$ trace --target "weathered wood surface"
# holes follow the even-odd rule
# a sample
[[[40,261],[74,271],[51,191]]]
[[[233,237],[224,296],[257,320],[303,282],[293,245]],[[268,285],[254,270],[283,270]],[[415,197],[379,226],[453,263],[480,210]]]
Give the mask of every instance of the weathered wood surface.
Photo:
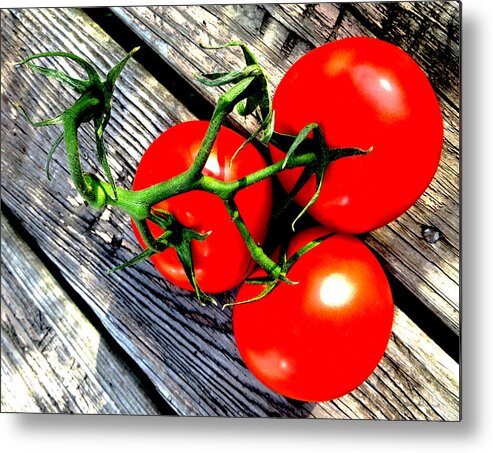
[[[1,412],[108,414],[157,414],[161,413],[140,382],[108,343],[81,312],[71,299],[61,290],[56,280],[23,240],[18,236],[2,215],[1,224],[1,244],[2,308],[1,313],[2,379]]]
[[[50,183],[44,178],[44,161],[58,131],[46,129],[34,131],[20,114],[16,104],[21,101],[37,118],[53,116],[69,97],[55,85],[44,82],[27,71],[5,64],[2,70],[2,199],[37,241],[71,286],[91,308],[106,328],[149,377],[157,389],[180,415],[206,415],[454,420],[459,419],[459,366],[397,308],[391,343],[382,362],[369,379],[355,391],[337,400],[321,404],[303,404],[288,400],[267,390],[245,368],[236,350],[232,336],[230,313],[219,308],[201,308],[190,294],[174,287],[162,279],[149,263],[108,277],[105,270],[128,259],[139,250],[128,223],[120,212],[110,209],[102,213],[87,208],[74,196],[62,152],[56,155],[52,170],[54,181]],[[108,129],[108,146],[112,157],[110,162],[118,175],[118,183],[129,187],[137,161],[149,142],[170,125],[194,117],[138,63],[131,61],[119,82],[114,103],[114,115]],[[125,52],[84,14],[74,9],[2,10],[2,62],[11,63],[35,52],[61,49],[78,53],[95,63],[105,72]],[[94,157],[92,139],[83,133],[81,143],[89,161]],[[226,300],[232,296],[228,293],[222,296]],[[198,68],[206,62],[197,61]],[[32,94],[43,92],[42,97]]]
[[[201,86],[194,81],[194,74],[201,72],[212,72],[241,67],[241,52],[231,48],[215,51],[201,49],[199,42],[214,45],[238,38],[250,46],[265,69],[274,88],[291,65],[308,50],[334,39],[358,35],[375,36],[400,46],[416,59],[428,76],[437,93],[442,110],[445,126],[445,140],[440,167],[429,189],[411,209],[394,222],[371,233],[366,243],[380,255],[387,270],[394,275],[456,333],[459,332],[459,45],[459,18],[457,2],[411,2],[407,3],[387,2],[370,2],[349,4],[326,3],[320,4],[213,5],[209,6],[112,8],[113,12],[207,99],[213,102],[221,90]],[[422,236],[422,225],[433,227],[440,231],[441,239],[431,245]],[[253,124],[236,117],[237,124],[253,131]]]

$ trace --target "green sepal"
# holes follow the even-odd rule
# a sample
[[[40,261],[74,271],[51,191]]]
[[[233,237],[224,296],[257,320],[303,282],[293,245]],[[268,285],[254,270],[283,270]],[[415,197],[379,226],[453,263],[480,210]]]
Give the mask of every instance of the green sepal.
[[[42,127],[46,126],[53,125],[63,124],[63,116],[65,112],[54,117],[44,120],[38,122],[34,122],[29,116],[23,106],[19,106],[20,109],[23,115],[30,124],[34,127]],[[51,176],[49,168],[54,153],[60,144],[64,137],[63,131],[55,140],[48,153],[47,160],[45,166],[45,173],[49,181],[51,181]]]
[[[239,104],[237,108],[238,115],[247,116],[253,114],[256,110],[260,110],[260,118],[261,124],[238,149],[234,154],[232,161],[236,158],[237,154],[248,144],[254,140],[260,133],[261,135],[260,141],[264,144],[268,144],[274,132],[274,113],[272,107],[272,103],[267,84],[266,76],[263,73],[255,79],[255,83],[258,84],[259,88],[254,90],[254,94],[246,99],[245,103]]]
[[[253,134],[251,134],[249,138],[242,143],[240,147],[236,150],[232,157],[230,161],[230,165],[232,165],[235,160],[240,152],[258,136],[259,134],[268,124],[269,119],[268,119],[262,123],[256,130]]]
[[[261,140],[265,145],[269,143],[271,139],[274,132],[274,125],[275,113],[272,107],[272,102],[270,94],[268,90],[267,81],[265,81],[265,85],[263,89],[263,96],[259,106],[263,120],[261,127],[262,132],[262,136]]]
[[[314,138],[318,145],[318,149],[320,152],[319,160],[314,171],[316,182],[316,188],[315,192],[311,198],[292,222],[291,227],[294,232],[295,229],[295,225],[300,218],[312,207],[319,197],[321,192],[322,187],[326,171],[330,163],[342,158],[368,154],[372,149],[365,151],[358,148],[349,148],[331,149],[327,147],[321,130],[317,125],[314,131]]]
[[[283,164],[283,168],[289,164],[289,159],[301,145],[301,143],[308,139],[308,135],[313,132],[313,141],[316,147],[318,159],[312,170],[316,178],[316,189],[314,194],[298,215],[295,218],[291,224],[291,227],[294,232],[295,226],[297,222],[317,200],[320,194],[325,173],[327,167],[331,161],[329,154],[329,149],[324,139],[323,133],[320,127],[317,123],[312,123],[303,128],[300,132],[285,158]]]
[[[224,309],[239,305],[242,305],[254,302],[260,300],[266,296],[270,293],[276,288],[279,283],[277,282],[269,282],[267,286],[263,289],[261,293],[254,297],[246,300],[227,303],[223,305],[222,309],[225,310]]]
[[[195,276],[191,244],[191,240],[203,240],[204,236],[190,229],[185,229],[183,237],[183,241],[175,244],[169,242],[169,234],[164,235],[157,238],[155,241],[163,245],[163,250],[158,251],[148,248],[143,251],[126,262],[107,271],[109,274],[137,264],[144,260],[148,259],[153,256],[168,248],[174,248],[187,276],[188,279],[195,291],[200,305],[205,306],[204,301],[216,305],[217,303],[213,298],[202,291],[197,281]]]
[[[116,186],[108,162],[106,149],[104,143],[104,132],[111,116],[111,102],[116,81],[128,61],[139,48],[135,48],[131,51],[110,70],[104,82],[100,78],[97,71],[89,62],[78,56],[67,52],[46,52],[33,55],[21,61],[18,65],[26,65],[32,70],[45,76],[59,81],[67,85],[81,95],[74,104],[56,117],[33,123],[23,108],[23,113],[34,127],[62,124],[64,128],[65,145],[68,163],[73,182],[79,194],[93,207],[98,207],[100,203],[96,203],[90,188],[85,182],[80,157],[78,130],[82,123],[93,121],[98,160],[112,190],[115,201],[117,197]],[[80,65],[86,72],[88,79],[84,80],[75,79],[60,71],[35,64],[31,61],[46,57],[59,57],[71,60]],[[58,138],[49,153],[46,168],[47,175],[50,180],[49,166],[53,153],[62,140]]]
[[[104,82],[105,91],[103,89],[104,99],[104,110],[101,114],[94,117],[94,122],[95,136],[98,158],[107,179],[112,189],[114,198],[117,199],[116,185],[107,159],[107,153],[104,141],[104,132],[111,117],[112,103],[111,103],[116,81],[131,57],[140,49],[140,47],[136,47],[126,54],[126,56],[110,69]]]
[[[189,241],[185,241],[175,246],[174,247],[177,253],[179,259],[184,269],[188,279],[195,291],[200,305],[204,306],[206,305],[203,301],[209,302],[214,305],[217,305],[217,303],[213,298],[202,291],[197,281],[195,276],[193,259],[191,247],[191,238]]]
[[[152,252],[159,253],[165,249],[162,242],[165,234],[161,237],[161,241],[157,241],[152,234],[146,219],[133,219],[136,226],[144,242],[148,249],[154,251]]]
[[[111,272],[125,268],[138,263],[155,255],[169,248],[175,249],[178,257],[188,279],[195,291],[199,304],[204,306],[206,302],[216,305],[216,301],[210,296],[203,292],[198,283],[195,274],[191,244],[193,240],[204,241],[210,233],[203,234],[198,232],[179,223],[173,215],[166,211],[153,208],[149,216],[151,221],[164,230],[163,234],[154,239],[145,220],[134,220],[148,248],[135,257],[111,270]]]
[[[218,73],[202,74],[201,76],[195,75],[196,79],[201,83],[210,87],[219,86],[227,84],[237,83],[243,79],[250,76],[255,76],[259,74],[259,70],[257,66],[247,66],[241,70],[229,72]]]
[[[32,60],[47,57],[60,57],[69,59],[74,61],[80,65],[86,72],[88,79],[89,85],[100,85],[101,81],[97,72],[94,68],[89,62],[78,56],[74,54],[66,52],[45,52],[41,53],[35,54],[15,64],[22,65],[28,63]]]
[[[254,114],[258,109],[260,112],[260,125],[240,147],[235,152],[231,160],[231,164],[240,152],[262,132],[261,140],[264,144],[268,143],[273,133],[273,121],[274,117],[272,107],[272,103],[268,88],[267,77],[258,63],[256,58],[250,50],[245,44],[238,41],[232,41],[225,44],[216,46],[206,46],[201,44],[202,47],[208,49],[219,49],[236,46],[242,49],[246,66],[241,70],[218,73],[206,74],[201,77],[197,77],[200,82],[210,86],[217,86],[232,83],[240,83],[245,79],[251,77],[255,77],[251,86],[251,94],[243,99],[239,100],[236,106],[236,110],[238,114],[245,117]]]
[[[246,283],[250,284],[263,285],[268,284],[272,282],[272,278],[268,276],[265,276],[263,277],[247,278],[243,281]]]
[[[52,78],[66,84],[75,90],[76,92],[81,93],[85,92],[90,84],[89,80],[84,80],[76,79],[67,75],[66,73],[54,69],[36,65],[28,61],[25,65],[34,71],[39,73],[47,77]]]
[[[230,89],[226,93],[231,100],[231,104],[229,107],[230,110],[232,110],[234,105],[235,105],[243,99],[247,98],[250,90],[251,91],[254,84],[255,78],[254,76],[250,76],[241,80],[235,85]]]
[[[330,162],[333,162],[339,159],[347,157],[360,156],[369,154],[374,150],[372,145],[369,149],[365,150],[358,148],[351,147],[345,148],[333,148],[329,149],[330,153]]]
[[[273,131],[269,143],[283,151],[285,150],[289,150],[296,138],[297,137],[292,135],[280,133],[276,131]]]
[[[242,144],[234,153],[230,161],[230,165],[232,164],[240,152],[260,134],[262,133],[261,141],[265,144],[268,143],[273,133],[274,121],[273,111],[271,109],[260,125]],[[243,104],[238,104],[237,109],[238,113],[245,116],[252,113],[258,107],[262,108],[263,99],[259,100],[249,96],[247,100],[247,106],[243,106]],[[248,102],[250,102],[250,106],[248,106]]]
[[[104,172],[107,179],[110,184],[113,194],[115,200],[117,199],[117,195],[115,182],[107,159],[107,153],[106,148],[103,137],[105,125],[107,124],[107,120],[104,119],[108,117],[106,114],[104,118],[98,116],[94,118],[95,139],[98,156],[98,159],[102,167]]]
[[[107,75],[105,83],[107,88],[113,93],[115,86],[116,81],[119,76],[130,59],[141,47],[134,47],[131,51],[127,53],[125,57],[121,60],[114,66],[111,68]]]
[[[254,96],[250,96],[245,100],[237,104],[236,109],[237,113],[241,116],[245,117],[252,114],[257,108],[259,105],[260,101]]]
[[[220,49],[228,47],[239,47],[242,49],[245,61],[247,65],[258,65],[258,62],[255,56],[245,44],[239,41],[231,41],[222,45],[210,46],[200,43],[199,44],[202,48],[214,50],[215,49]]]
[[[317,246],[322,242],[330,237],[335,235],[335,232],[331,232],[324,235],[309,242],[302,247],[289,258],[285,263],[286,273],[290,270],[297,261],[308,252]]]
[[[288,166],[290,159],[294,156],[296,151],[300,148],[301,144],[306,140],[309,134],[313,132],[313,130],[319,127],[317,123],[310,123],[301,130],[291,145],[287,152],[282,165],[282,169],[284,169]]]
[[[45,167],[45,173],[47,177],[47,178],[50,182],[52,180],[50,172],[50,164],[54,153],[59,145],[63,139],[64,136],[63,131],[56,139],[52,146],[51,147],[47,157],[47,159]]]
[[[48,119],[36,122],[32,120],[26,111],[23,106],[19,106],[20,109],[23,115],[30,124],[31,126],[36,128],[41,127],[52,125],[58,125],[63,124],[64,118],[64,112],[54,117],[48,118]]]
[[[164,230],[166,230],[172,225],[176,218],[169,212],[165,210],[158,208],[153,207],[151,211],[150,217],[153,221],[155,223],[159,226]]]
[[[302,172],[302,173],[291,190],[285,196],[282,204],[272,215],[273,220],[277,219],[288,207],[292,202],[296,196],[303,187],[308,181],[313,174],[313,170],[309,167],[305,167]]]
[[[283,271],[283,273],[287,275],[290,270],[299,259],[326,239],[334,235],[335,233],[331,232],[307,243],[291,256],[287,259],[287,244],[284,244],[280,255],[280,265]],[[267,285],[262,291],[262,292],[253,298],[242,301],[234,302],[223,305],[223,309],[229,307],[236,305],[241,305],[257,301],[263,298],[273,291],[281,282],[277,280],[273,280],[268,277],[259,277],[252,279],[246,279],[245,282],[250,284]]]
[[[150,249],[147,249],[142,252],[126,262],[108,270],[107,271],[108,274],[112,273],[137,264],[140,262],[149,258],[154,254],[157,253]]]
[[[301,189],[308,181],[312,175],[315,175],[316,181],[316,188],[315,192],[311,198],[292,222],[291,226],[294,232],[296,222],[314,205],[320,195],[326,170],[329,164],[341,158],[368,154],[373,149],[365,150],[357,148],[329,148],[325,140],[321,127],[316,123],[310,123],[301,130],[296,137],[285,134],[274,133],[273,138],[274,145],[282,149],[288,148],[282,164],[282,169],[291,168],[293,159],[304,152],[310,151],[314,152],[318,159],[312,165],[306,166],[294,186],[288,194],[286,199],[282,206],[275,214],[276,218],[282,212],[283,212]],[[311,133],[314,137],[309,137]]]
[[[159,226],[166,230],[163,235],[168,246],[174,248],[181,263],[188,279],[195,291],[200,305],[205,305],[204,301],[216,305],[216,301],[210,296],[203,292],[198,284],[195,274],[191,244],[192,240],[204,241],[210,233],[202,234],[193,229],[184,226],[177,221],[173,215],[166,211],[157,209],[153,209],[151,213],[150,219]]]
[[[324,177],[327,165],[323,166],[322,164],[315,172],[316,184],[316,188],[315,192],[311,198],[308,202],[298,214],[295,218],[291,224],[292,231],[295,231],[295,225],[298,221],[308,210],[317,200],[321,192]]]

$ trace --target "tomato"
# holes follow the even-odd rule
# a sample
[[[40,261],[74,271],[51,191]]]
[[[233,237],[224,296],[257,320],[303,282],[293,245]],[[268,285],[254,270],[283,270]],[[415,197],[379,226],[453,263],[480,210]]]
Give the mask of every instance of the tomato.
[[[204,241],[192,241],[192,253],[197,281],[203,291],[213,293],[225,291],[234,287],[242,282],[251,262],[251,256],[237,228],[231,220],[221,199],[213,194],[195,190],[187,193],[178,195],[159,203],[154,207],[170,212],[184,225],[203,233],[211,232]],[[156,139],[145,152],[138,166],[133,185],[134,190],[142,189],[169,179],[187,170],[196,156],[209,124],[205,121],[190,121],[173,126]],[[265,160],[251,144],[230,164],[231,157],[245,139],[232,130],[222,127],[204,169],[203,174],[225,181],[232,181],[265,167]],[[259,244],[264,242],[272,204],[271,181],[265,180],[240,191],[235,198],[241,214],[252,236]],[[182,288],[191,290],[192,287],[174,249],[168,249],[151,257],[158,271],[167,279]],[[149,222],[152,234],[156,237],[164,233],[159,227]],[[134,231],[140,243],[145,246],[141,236],[133,224]]]
[[[443,141],[443,124],[439,104],[427,77],[414,60],[400,48],[375,38],[358,37],[343,39],[321,46],[303,56],[286,72],[273,97],[273,108],[275,112],[275,128],[277,132],[296,135],[307,124],[315,122],[320,125],[328,145],[335,148],[354,147],[373,150],[369,155],[344,158],[329,165],[318,201],[308,211],[319,223],[337,231],[351,233],[362,233],[381,227],[404,213],[419,198],[429,185],[438,167]],[[285,189],[290,190],[301,173],[301,169],[283,171],[278,177]],[[305,206],[316,190],[313,176],[294,200]],[[285,153],[270,145],[271,153],[275,161],[282,159]]]
[[[286,276],[298,285],[282,283],[262,299],[242,305],[233,305],[233,329],[238,350],[246,365],[259,380],[271,389],[290,398],[305,401],[324,401],[339,397],[355,389],[373,372],[383,355],[389,340],[393,321],[394,305],[388,281],[380,264],[367,247],[356,237],[345,234],[334,234],[306,253],[294,264]],[[288,248],[288,257],[310,241],[329,233],[324,227],[314,227],[295,235]],[[245,282],[241,287],[236,301],[248,300],[259,294],[264,287]],[[256,271],[253,275],[260,276],[262,272]]]

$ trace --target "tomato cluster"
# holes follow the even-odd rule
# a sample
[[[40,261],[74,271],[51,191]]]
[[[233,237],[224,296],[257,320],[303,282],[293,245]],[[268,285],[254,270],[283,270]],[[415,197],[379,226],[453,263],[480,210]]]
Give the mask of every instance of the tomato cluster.
[[[440,157],[443,137],[443,125],[439,105],[429,81],[416,63],[401,49],[374,38],[348,38],[324,45],[306,54],[287,71],[274,94],[275,132],[296,136],[308,123],[318,123],[330,148],[355,147],[372,150],[368,155],[348,157],[331,163],[325,174],[320,195],[308,211],[321,226],[295,235],[285,256],[291,256],[308,242],[334,231],[317,246],[301,256],[289,270],[286,277],[297,284],[280,283],[262,299],[248,304],[238,304],[257,295],[266,287],[260,284],[242,283],[233,312],[233,329],[239,352],[251,372],[269,388],[291,398],[308,401],[320,401],[340,397],[357,387],[373,372],[383,355],[390,337],[393,318],[393,303],[388,281],[378,261],[361,241],[350,234],[370,231],[388,223],[404,213],[424,192],[436,172]],[[205,292],[221,292],[241,284],[251,269],[250,253],[221,200],[215,194],[192,191],[161,202],[158,207],[173,214],[183,224],[209,236],[193,244],[194,266],[198,283]],[[207,129],[207,123],[195,121],[181,124],[168,130],[151,145],[140,162],[134,184],[136,190],[167,180],[186,170],[192,163]],[[236,133],[222,126],[203,173],[222,181],[238,180],[267,165],[259,152],[249,144],[231,164],[232,156],[245,139]],[[235,201],[252,236],[259,245],[265,240],[272,204],[271,182],[265,180],[238,192]],[[192,289],[173,248],[151,257],[157,268],[167,279],[183,288]],[[303,169],[296,168],[279,172],[279,179],[287,192],[294,187]],[[315,193],[315,177],[305,184],[294,200],[303,207]],[[286,151],[269,145],[273,162],[283,159]],[[157,238],[163,231],[150,223],[151,231]],[[263,271],[255,270],[252,277],[261,277]],[[137,238],[144,244],[136,229]]]

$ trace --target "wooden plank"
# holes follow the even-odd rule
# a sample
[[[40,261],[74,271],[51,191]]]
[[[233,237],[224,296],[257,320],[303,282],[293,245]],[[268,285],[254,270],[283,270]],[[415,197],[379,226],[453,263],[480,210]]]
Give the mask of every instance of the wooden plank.
[[[241,67],[241,54],[231,48],[213,52],[199,48],[198,43],[219,44],[232,39],[238,39],[248,44],[259,58],[274,89],[289,66],[307,51],[332,39],[358,35],[376,36],[402,46],[413,56],[428,74],[437,92],[443,113],[445,128],[445,141],[441,162],[437,174],[429,188],[413,207],[394,222],[369,234],[366,240],[368,245],[381,256],[386,269],[394,275],[458,335],[459,329],[459,175],[458,57],[458,3],[418,2],[400,4],[391,2],[383,3],[339,4],[335,3],[317,4],[221,5],[174,7],[167,6],[155,7],[113,8],[113,12],[205,97],[212,102],[222,90],[203,87],[194,81],[194,74],[201,71],[214,72]],[[435,243],[428,243],[422,235],[423,226],[431,226],[439,231],[440,239]],[[256,126],[235,116],[236,125],[251,130]],[[385,25],[390,21],[397,26],[393,27]]]
[[[338,400],[315,405],[297,403],[268,391],[245,368],[237,352],[232,334],[230,312],[215,308],[200,308],[190,293],[178,289],[161,278],[149,262],[127,271],[107,276],[105,270],[129,258],[139,250],[127,220],[119,211],[109,209],[102,213],[86,208],[73,194],[64,160],[59,157],[53,168],[55,181],[49,184],[43,177],[43,164],[49,145],[56,135],[54,131],[33,131],[15,108],[20,96],[29,111],[52,116],[66,94],[51,84],[28,86],[34,79],[30,73],[5,65],[2,83],[4,118],[2,140],[2,195],[4,201],[38,241],[69,283],[91,307],[107,329],[152,380],[158,390],[180,415],[196,415],[418,419],[458,420],[459,416],[458,365],[397,309],[394,332],[388,352],[376,371],[358,390]],[[129,184],[133,171],[146,143],[167,127],[191,116],[138,63],[131,61],[118,85],[113,117],[108,129],[108,146],[118,170],[120,184]],[[46,46],[80,53],[104,69],[123,54],[122,50],[83,14],[74,9],[2,10],[2,56],[7,63],[18,60]],[[91,140],[83,134],[83,149],[91,149]],[[220,303],[231,300],[232,292],[221,295]],[[43,99],[31,95],[43,88]]]
[[[449,2],[376,2],[372,4],[363,2],[353,3],[348,7],[374,34],[384,39],[389,40],[398,45],[411,55],[425,70],[433,85],[451,105],[458,107],[460,103],[460,94],[458,80],[460,68],[460,23],[459,12],[460,4],[457,0]]]
[[[2,375],[1,410],[5,412],[107,414],[130,414],[155,415],[161,412],[147,394],[140,381],[101,335],[60,287],[53,276],[2,216],[1,239],[1,258],[2,292],[1,315]]]

